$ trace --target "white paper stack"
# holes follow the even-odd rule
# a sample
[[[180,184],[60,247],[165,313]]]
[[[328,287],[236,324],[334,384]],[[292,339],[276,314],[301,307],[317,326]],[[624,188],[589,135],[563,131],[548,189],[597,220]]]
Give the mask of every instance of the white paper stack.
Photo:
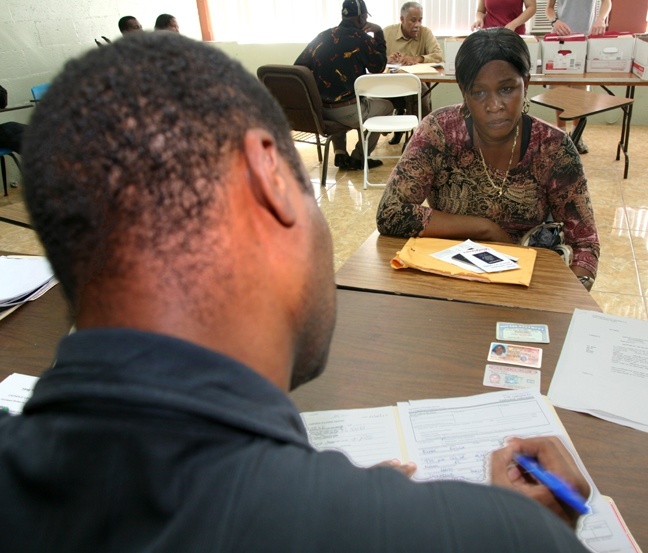
[[[648,321],[576,309],[574,313],[547,396],[555,406],[586,413],[619,424],[648,432],[648,343]]]
[[[57,283],[52,269],[46,257],[40,256],[0,256],[0,309],[10,308],[38,298]]]

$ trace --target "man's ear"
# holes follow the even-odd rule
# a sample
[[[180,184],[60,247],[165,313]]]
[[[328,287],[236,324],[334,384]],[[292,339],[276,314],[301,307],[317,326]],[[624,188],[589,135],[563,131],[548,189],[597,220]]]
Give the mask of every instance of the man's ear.
[[[276,143],[271,134],[262,129],[251,129],[246,132],[244,140],[244,155],[247,163],[251,189],[259,204],[263,206],[284,226],[293,226],[296,221],[296,214],[293,202],[294,202],[295,183],[288,182],[290,175],[286,175],[287,165],[280,158],[276,147]]]

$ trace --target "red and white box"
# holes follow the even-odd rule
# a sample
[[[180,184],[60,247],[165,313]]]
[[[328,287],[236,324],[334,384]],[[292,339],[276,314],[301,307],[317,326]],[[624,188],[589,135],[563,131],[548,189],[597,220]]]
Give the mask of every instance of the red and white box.
[[[648,34],[642,34],[640,35],[636,35],[632,69],[633,73],[643,80],[648,80]]]
[[[530,35],[522,35],[521,37],[525,42],[529,51],[531,64],[530,71],[531,74],[537,74],[542,72],[542,61],[541,57],[540,44],[536,36]]]
[[[446,74],[455,74],[455,59],[459,49],[466,37],[447,37],[444,42],[444,60],[445,58],[444,69]]]
[[[548,74],[575,74],[584,73],[587,50],[587,37],[583,34],[576,34],[563,36],[559,36],[554,34],[546,34],[541,43],[542,47],[543,73]]]
[[[632,63],[635,44],[635,39],[633,33],[623,32],[609,32],[599,35],[593,35],[588,37],[586,72],[630,72],[632,67]]]

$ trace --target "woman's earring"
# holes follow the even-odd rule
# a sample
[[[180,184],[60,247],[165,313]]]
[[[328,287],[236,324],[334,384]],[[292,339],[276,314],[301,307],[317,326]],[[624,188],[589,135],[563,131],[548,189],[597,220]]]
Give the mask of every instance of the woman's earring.
[[[466,120],[470,118],[471,114],[468,107],[465,102],[464,102],[459,109],[459,112],[462,117]]]
[[[525,96],[523,104],[522,112],[523,114],[527,114],[529,111],[530,107],[530,103],[529,99]]]

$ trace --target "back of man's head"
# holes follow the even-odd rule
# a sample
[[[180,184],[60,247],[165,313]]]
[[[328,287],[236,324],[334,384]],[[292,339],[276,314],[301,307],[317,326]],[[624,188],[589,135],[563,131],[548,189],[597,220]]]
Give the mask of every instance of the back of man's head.
[[[162,262],[173,259],[181,251],[189,254],[200,247],[199,239],[207,216],[226,229],[228,213],[219,207],[230,183],[226,182],[230,161],[241,150],[246,131],[253,128],[265,129],[275,138],[278,150],[305,189],[310,185],[303,178],[303,169],[281,109],[257,79],[216,48],[170,33],[135,33],[107,47],[91,51],[79,59],[70,61],[39,103],[26,136],[24,151],[25,197],[35,225],[53,267],[74,306],[83,288],[98,278],[125,277],[141,251]]]
[[[342,17],[355,17],[359,16],[363,14],[369,14],[364,0],[344,0],[342,7]]]

